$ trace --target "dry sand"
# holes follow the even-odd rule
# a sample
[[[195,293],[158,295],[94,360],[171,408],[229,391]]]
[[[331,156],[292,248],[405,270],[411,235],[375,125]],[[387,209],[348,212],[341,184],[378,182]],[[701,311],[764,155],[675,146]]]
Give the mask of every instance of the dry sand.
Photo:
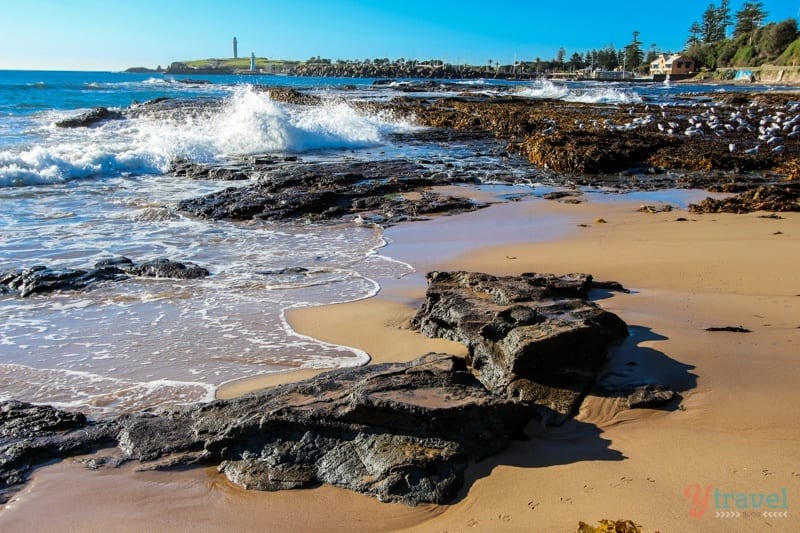
[[[603,518],[631,518],[648,531],[796,531],[800,525],[800,418],[796,408],[800,395],[800,214],[786,214],[780,221],[751,215],[694,215],[681,211],[657,214],[636,213],[637,202],[595,200],[575,206],[537,200],[495,206],[477,213],[400,226],[386,232],[393,244],[384,252],[414,265],[420,273],[401,280],[380,280],[384,288],[376,299],[322,308],[293,311],[288,319],[300,333],[365,350],[377,361],[407,359],[428,351],[464,351],[452,343],[425,339],[404,329],[424,291],[423,271],[436,268],[479,270],[497,274],[590,272],[598,279],[615,279],[634,291],[630,294],[596,294],[602,306],[619,314],[631,327],[632,336],[612,353],[607,372],[669,384],[684,396],[678,409],[620,411],[614,399],[588,397],[576,421],[547,431],[531,424],[531,441],[514,443],[508,450],[471,468],[466,488],[454,505],[413,508],[379,503],[367,497],[331,488],[269,494],[243,492],[207,470],[178,473],[90,472],[67,462],[40,470],[22,494],[0,514],[0,530],[124,531],[382,531],[405,529],[424,531],[574,531],[579,520],[594,523]],[[726,494],[783,495],[785,491],[788,517],[764,517],[761,511],[736,518],[716,518]],[[742,325],[752,333],[706,332],[705,327]],[[232,395],[265,383],[245,382]],[[706,511],[699,519],[690,515],[692,508]],[[697,494],[700,504],[685,496]],[[733,512],[735,496],[727,499]]]

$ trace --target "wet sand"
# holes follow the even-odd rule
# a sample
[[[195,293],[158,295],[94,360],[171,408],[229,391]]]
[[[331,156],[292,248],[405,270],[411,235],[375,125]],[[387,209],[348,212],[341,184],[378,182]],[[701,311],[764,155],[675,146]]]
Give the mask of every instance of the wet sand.
[[[589,397],[575,421],[555,429],[527,428],[532,440],[514,443],[508,450],[469,469],[469,482],[454,505],[415,508],[379,503],[367,497],[332,488],[266,494],[241,491],[208,469],[175,473],[91,472],[67,462],[41,469],[20,495],[0,513],[1,531],[197,530],[202,531],[386,531],[402,529],[428,531],[574,531],[580,519],[593,524],[604,518],[632,518],[648,531],[792,531],[798,521],[800,416],[794,407],[800,396],[800,214],[790,213],[778,220],[749,215],[695,215],[678,210],[658,214],[636,213],[639,202],[623,198],[573,205],[533,200],[494,206],[476,213],[399,226],[386,231],[391,244],[383,253],[414,265],[419,273],[399,280],[379,280],[383,288],[377,299],[290,312],[287,318],[300,333],[364,350],[376,361],[408,359],[425,352],[464,350],[451,342],[428,340],[404,328],[424,292],[424,272],[431,269],[480,270],[498,274],[590,272],[598,279],[619,281],[632,290],[632,294],[595,294],[602,306],[620,315],[631,327],[632,336],[613,352],[607,371],[622,379],[646,379],[670,385],[683,396],[679,407],[666,411],[643,409],[622,412],[613,398]],[[788,518],[764,517],[760,512],[736,518],[716,518],[715,489],[721,494],[788,494]],[[752,333],[706,332],[708,326],[741,326]],[[265,383],[239,382],[236,394]],[[686,498],[690,495],[712,494],[708,500]]]

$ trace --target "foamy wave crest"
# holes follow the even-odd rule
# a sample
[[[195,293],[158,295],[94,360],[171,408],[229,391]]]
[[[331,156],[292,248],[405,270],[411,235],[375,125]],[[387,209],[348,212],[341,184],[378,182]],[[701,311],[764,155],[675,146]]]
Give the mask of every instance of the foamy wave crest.
[[[611,87],[580,89],[572,89],[567,86],[554,83],[548,80],[536,81],[534,86],[522,88],[517,92],[520,96],[539,99],[557,99],[571,102],[625,104],[642,102],[641,96],[631,91],[626,91]]]
[[[524,97],[540,99],[563,99],[570,95],[570,91],[566,86],[558,85],[548,80],[542,80],[534,83],[534,87],[525,87],[519,90],[518,94]]]
[[[267,95],[256,92],[246,86],[237,90],[219,120],[216,139],[218,151],[230,155],[242,155],[267,152],[304,152],[318,150],[332,150],[365,148],[381,144],[383,134],[392,126],[375,117],[362,116],[347,104],[331,102],[320,106],[291,106],[270,100]]]
[[[43,139],[34,146],[16,150],[0,151],[0,187],[7,187],[59,183],[77,179],[134,174],[157,174],[166,172],[172,159],[182,158],[203,162],[219,160],[234,156],[280,152],[298,153],[323,150],[347,150],[379,146],[388,133],[413,128],[408,124],[394,121],[389,117],[361,114],[346,103],[332,101],[319,106],[295,106],[272,101],[266,93],[255,91],[248,86],[241,86],[221,106],[192,113],[178,110],[169,115],[147,116],[107,122],[96,128],[65,131],[51,126],[39,128]]]
[[[621,90],[614,88],[603,88],[601,89],[591,89],[565,98],[567,101],[589,103],[601,103],[622,104],[641,103],[642,99],[639,95],[633,92]]]
[[[176,116],[173,121],[160,119],[142,125],[141,141],[161,157],[180,157],[198,160],[215,160],[233,156],[281,152],[301,153],[310,151],[356,149],[380,145],[385,134],[406,126],[392,123],[381,117],[362,115],[345,103],[332,102],[318,106],[294,106],[271,100],[266,93],[255,91],[247,85],[236,89],[221,109],[207,116],[197,117]]]
[[[69,144],[48,147],[37,146],[21,152],[7,151],[0,152],[0,187],[11,187],[59,183],[77,179],[106,175],[119,175],[125,173],[157,173],[162,171],[162,167],[147,154],[134,151],[113,152],[99,146]]]

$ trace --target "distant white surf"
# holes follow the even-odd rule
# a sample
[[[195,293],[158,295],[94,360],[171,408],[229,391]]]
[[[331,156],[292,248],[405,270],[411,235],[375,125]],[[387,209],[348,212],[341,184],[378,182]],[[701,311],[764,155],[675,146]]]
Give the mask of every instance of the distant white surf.
[[[520,88],[516,93],[520,96],[536,99],[555,99],[573,102],[623,104],[638,103],[642,102],[642,98],[634,92],[606,86],[594,87],[571,88],[565,84],[558,84],[548,80],[535,81],[532,86]]]

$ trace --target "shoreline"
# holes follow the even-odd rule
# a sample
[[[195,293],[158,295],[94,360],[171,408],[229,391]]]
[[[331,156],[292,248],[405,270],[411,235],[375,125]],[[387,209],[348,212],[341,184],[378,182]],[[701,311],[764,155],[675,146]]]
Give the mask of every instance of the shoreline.
[[[286,316],[298,333],[367,351],[374,362],[416,356],[417,352],[462,349],[462,345],[429,339],[403,328],[424,292],[423,274],[430,269],[481,270],[497,274],[518,274],[525,271],[586,272],[601,280],[617,280],[634,292],[630,294],[599,295],[601,306],[621,316],[634,334],[612,354],[607,371],[617,373],[636,360],[638,372],[659,376],[682,393],[681,408],[668,412],[644,409],[621,411],[607,398],[588,397],[575,421],[544,431],[529,426],[530,441],[513,443],[509,449],[468,469],[468,482],[453,505],[408,508],[331,487],[272,493],[239,490],[209,468],[167,473],[108,470],[94,473],[68,460],[36,471],[31,481],[0,514],[0,528],[31,530],[57,526],[64,531],[135,530],[145,526],[169,532],[202,522],[206,531],[256,531],[268,524],[277,530],[314,531],[337,529],[436,531],[451,530],[572,531],[580,519],[594,525],[601,519],[632,519],[649,531],[705,531],[730,525],[714,517],[713,505],[702,518],[692,518],[684,490],[694,484],[740,493],[773,493],[785,488],[793,501],[800,490],[795,449],[800,437],[800,416],[776,407],[797,401],[800,328],[800,292],[795,266],[800,263],[800,213],[785,213],[780,220],[759,218],[759,213],[744,215],[692,215],[680,210],[654,214],[635,212],[640,202],[623,196],[609,202],[591,201],[576,205],[529,198],[474,212],[393,227],[385,232],[390,245],[380,252],[411,263],[418,272],[398,280],[385,280],[377,297],[344,304],[293,310]],[[791,520],[748,517],[734,523],[740,531],[779,530]],[[754,333],[706,333],[704,327],[742,324]],[[134,517],[129,526],[119,521],[119,516]],[[297,378],[288,372],[280,380]]]
[[[532,205],[582,219],[587,226],[558,239],[480,247],[439,262],[446,268],[482,271],[500,275],[514,275],[526,271],[562,273],[584,271],[600,279],[621,281],[633,294],[604,297],[601,306],[620,315],[631,327],[632,337],[612,353],[606,373],[627,372],[630,361],[637,362],[642,374],[660,376],[683,395],[679,410],[665,412],[645,409],[621,410],[608,398],[588,397],[575,421],[535,436],[533,443],[514,443],[508,450],[475,466],[461,498],[437,517],[418,524],[414,531],[459,530],[474,527],[520,531],[533,527],[543,531],[572,531],[580,519],[595,525],[600,519],[631,519],[650,530],[702,531],[719,527],[713,506],[698,520],[689,515],[693,503],[684,497],[685,489],[696,484],[736,492],[772,492],[800,490],[800,473],[794,468],[791,443],[800,439],[797,416],[770,408],[792,402],[800,376],[789,370],[800,358],[795,349],[800,339],[800,305],[793,266],[800,260],[800,215],[787,212],[781,220],[762,219],[759,213],[744,215],[692,215],[682,223],[683,210],[656,214],[636,213],[637,203],[621,200],[610,203],[586,203],[573,206],[533,200]],[[300,310],[292,318],[294,326],[312,337],[322,333],[326,309]],[[771,524],[779,531],[783,523],[753,516],[735,523],[738,531],[759,531]],[[709,333],[706,327],[744,324],[751,334]],[[374,304],[357,302],[347,305],[380,323]],[[428,233],[429,228],[402,227],[388,230],[388,235]],[[537,487],[529,492],[508,496],[506,486]],[[398,298],[391,286],[372,300]],[[403,256],[401,247],[388,252],[407,262],[415,255]],[[413,297],[405,304],[408,318],[414,313]],[[330,322],[342,310],[327,309]],[[344,337],[341,322],[333,330]],[[336,342],[336,334],[324,339]],[[608,223],[595,223],[602,216]],[[540,452],[545,458],[530,458]]]
[[[332,487],[277,493],[257,493],[237,488],[211,468],[154,473],[152,461],[93,473],[71,459],[38,469],[11,504],[0,510],[0,529],[73,531],[134,529],[177,530],[201,523],[209,531],[278,529],[317,531],[339,529],[450,531],[456,530],[572,531],[579,520],[631,519],[650,530],[706,531],[719,528],[711,502],[686,497],[691,486],[734,494],[788,494],[793,501],[800,487],[795,448],[800,438],[800,416],[785,407],[798,401],[800,320],[797,266],[800,262],[799,213],[730,215],[689,213],[684,209],[692,192],[670,190],[605,195],[598,191],[634,188],[721,185],[717,190],[747,189],[767,209],[797,208],[796,193],[789,205],[763,201],[766,189],[756,185],[786,179],[785,192],[797,193],[797,142],[759,159],[732,148],[723,137],[694,142],[689,134],[660,134],[652,121],[638,133],[621,131],[645,120],[646,104],[629,107],[517,101],[502,102],[489,98],[480,102],[432,99],[430,104],[397,108],[429,113],[427,123],[464,130],[465,139],[491,131],[501,139],[516,139],[521,127],[528,132],[524,145],[509,144],[515,151],[476,150],[466,166],[437,160],[434,170],[379,159],[352,165],[363,178],[390,176],[437,177],[439,169],[460,179],[489,176],[537,179],[564,201],[542,200],[523,187],[450,185],[450,194],[491,201],[492,195],[508,200],[478,211],[393,226],[382,234],[389,247],[370,251],[410,264],[417,271],[403,277],[400,270],[379,268],[365,279],[378,296],[329,306],[283,310],[293,299],[245,308],[247,328],[227,327],[249,343],[273,326],[366,356],[349,359],[350,363],[404,361],[430,351],[465,353],[463,345],[429,339],[407,328],[425,292],[425,273],[432,270],[470,270],[499,274],[587,272],[600,281],[615,280],[632,290],[629,295],[595,290],[591,296],[630,325],[631,337],[611,352],[604,375],[627,384],[661,383],[679,395],[666,410],[628,409],[609,387],[587,397],[575,419],[556,428],[530,424],[526,431],[530,440],[515,442],[503,452],[469,467],[465,486],[452,504],[411,508],[393,505]],[[426,212],[430,181],[420,179],[420,189],[392,196],[381,190],[371,196],[382,205],[373,219],[371,211],[348,214],[359,221],[401,221]],[[607,151],[627,166],[633,163],[626,151],[661,145],[658,168],[650,168],[651,159],[636,158],[644,166],[609,174],[563,173],[555,167],[577,161],[589,169]],[[749,96],[730,106],[738,112],[754,111],[752,120],[773,120],[798,110],[794,98],[765,90],[759,98]],[[245,372],[231,371],[217,395],[229,397],[313,375],[323,370],[305,370],[230,382]],[[737,530],[780,529],[786,522],[749,515],[734,524]],[[213,332],[221,358],[238,356],[241,344]],[[314,167],[292,164],[292,177],[312,170],[331,177],[349,166]],[[538,179],[539,171],[530,171],[526,159],[559,175],[559,179]],[[357,298],[339,285],[332,285],[331,296],[319,300]],[[255,371],[297,368],[298,360],[287,358],[287,365],[262,366]],[[240,239],[232,232],[220,241],[226,253]],[[293,339],[283,335],[274,345],[294,351]],[[413,135],[413,142],[439,142],[437,135]],[[580,139],[590,142],[562,150],[561,141]],[[133,440],[109,432],[122,450]],[[586,128],[587,121],[606,119],[610,127]],[[308,364],[327,348],[310,346]],[[253,406],[255,426],[264,428],[259,406]],[[12,376],[24,389],[36,381]],[[199,445],[179,460],[189,465]],[[267,197],[253,188],[241,198]],[[189,334],[189,346],[203,344],[202,338]],[[302,93],[288,91],[287,101],[303,99]],[[584,119],[585,138],[571,112]],[[455,213],[470,202],[447,203]],[[668,169],[686,162],[689,174]],[[640,203],[657,205],[648,212],[637,212]],[[92,458],[108,464],[104,449]],[[444,145],[459,146],[461,132]],[[753,171],[741,172],[739,164],[753,164]],[[542,129],[553,120],[560,131]],[[230,457],[224,447],[214,460]],[[743,142],[755,142],[755,135],[742,135]],[[708,328],[748,330],[710,332]],[[667,201],[675,210],[661,210]]]

